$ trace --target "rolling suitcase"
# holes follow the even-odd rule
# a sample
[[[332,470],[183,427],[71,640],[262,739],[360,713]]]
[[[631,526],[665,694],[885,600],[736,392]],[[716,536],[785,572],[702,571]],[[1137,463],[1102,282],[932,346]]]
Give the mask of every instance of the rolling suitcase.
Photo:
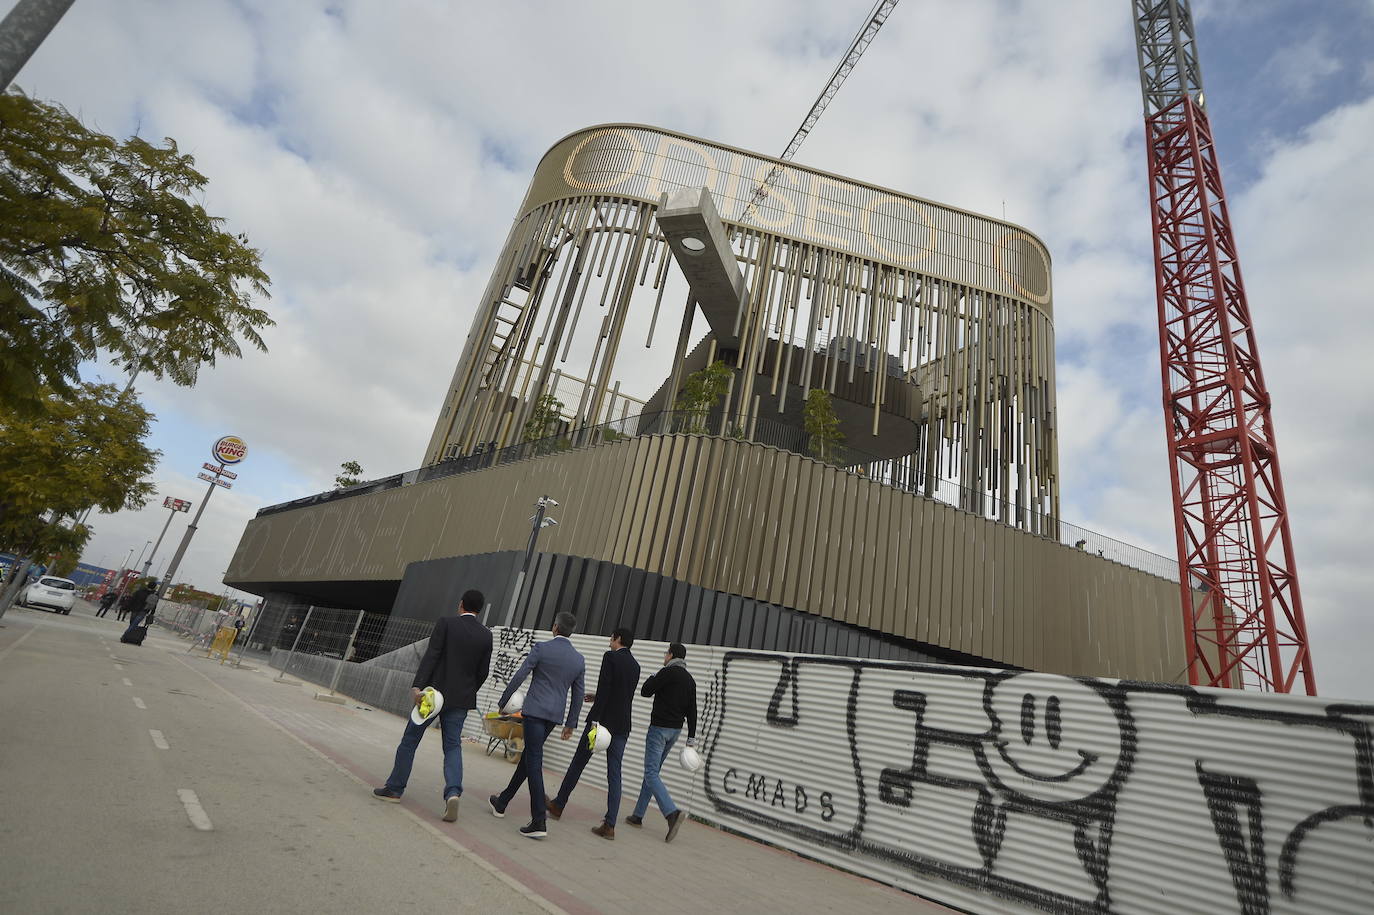
[[[141,645],[147,634],[147,626],[144,624],[127,631],[120,638],[121,643],[136,645]]]

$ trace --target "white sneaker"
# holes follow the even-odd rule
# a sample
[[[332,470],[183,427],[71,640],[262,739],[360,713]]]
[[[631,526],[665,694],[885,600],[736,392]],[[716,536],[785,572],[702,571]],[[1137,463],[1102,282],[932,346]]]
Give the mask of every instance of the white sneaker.
[[[460,797],[457,795],[452,795],[446,801],[446,808],[442,818],[446,822],[454,822],[458,814],[460,802]]]

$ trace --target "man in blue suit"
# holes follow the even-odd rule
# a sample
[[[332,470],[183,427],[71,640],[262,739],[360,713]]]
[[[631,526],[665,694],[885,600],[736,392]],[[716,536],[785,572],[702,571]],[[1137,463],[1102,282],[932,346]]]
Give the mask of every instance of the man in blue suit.
[[[528,676],[532,679],[523,704],[524,749],[510,782],[500,794],[488,797],[493,816],[504,817],[506,808],[524,782],[528,779],[531,808],[531,821],[520,829],[521,834],[533,838],[546,837],[547,802],[543,782],[543,746],[550,733],[563,721],[561,739],[566,740],[572,736],[583,703],[585,682],[585,660],[569,640],[576,627],[576,618],[568,612],[557,613],[552,631],[554,638],[535,645],[501,695],[499,704],[502,709]]]

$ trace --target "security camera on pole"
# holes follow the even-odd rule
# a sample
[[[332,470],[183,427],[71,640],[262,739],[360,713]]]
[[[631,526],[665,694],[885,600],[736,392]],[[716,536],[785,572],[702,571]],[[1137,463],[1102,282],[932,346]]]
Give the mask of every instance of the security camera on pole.
[[[509,628],[513,619],[517,603],[519,599],[534,556],[539,533],[543,528],[558,525],[557,520],[546,516],[546,509],[558,506],[558,502],[544,495],[535,504],[535,515],[530,518],[532,527],[523,563],[517,575],[503,625]]]
[[[199,478],[209,482],[207,493],[186,531],[158,588],[159,598],[165,597],[169,583],[174,579],[181,561],[197,528],[199,520],[216,487],[232,488],[232,483],[227,481],[236,479],[237,475],[226,469],[226,465],[240,464],[246,456],[246,444],[238,436],[228,435],[216,440],[211,452],[217,464],[203,464],[205,471],[198,474]]]

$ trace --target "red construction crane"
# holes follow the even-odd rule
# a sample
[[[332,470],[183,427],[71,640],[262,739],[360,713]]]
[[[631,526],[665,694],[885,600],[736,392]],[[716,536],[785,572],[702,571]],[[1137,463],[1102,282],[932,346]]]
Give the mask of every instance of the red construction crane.
[[[1163,385],[1189,675],[1194,685],[1316,692],[1271,415],[1202,90],[1192,19],[1187,0],[1133,0],[1147,139]]]

